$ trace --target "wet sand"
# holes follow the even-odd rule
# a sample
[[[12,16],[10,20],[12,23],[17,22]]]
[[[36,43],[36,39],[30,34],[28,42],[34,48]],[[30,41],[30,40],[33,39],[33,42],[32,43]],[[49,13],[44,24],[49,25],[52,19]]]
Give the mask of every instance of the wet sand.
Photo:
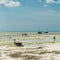
[[[45,43],[43,47],[42,45],[39,47],[35,47],[33,48],[29,47],[31,48],[25,47],[10,47],[4,46],[0,46],[0,60],[60,60],[60,45],[59,47],[60,43],[47,43],[46,45]]]

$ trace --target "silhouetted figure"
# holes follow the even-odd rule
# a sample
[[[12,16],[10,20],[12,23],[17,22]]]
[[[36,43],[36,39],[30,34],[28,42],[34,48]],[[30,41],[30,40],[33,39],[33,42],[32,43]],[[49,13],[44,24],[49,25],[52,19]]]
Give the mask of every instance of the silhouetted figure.
[[[53,39],[54,39],[53,43],[54,43],[56,38],[55,37],[54,35]]]
[[[9,38],[11,39],[11,35]]]
[[[22,36],[27,36],[27,33],[23,33]]]

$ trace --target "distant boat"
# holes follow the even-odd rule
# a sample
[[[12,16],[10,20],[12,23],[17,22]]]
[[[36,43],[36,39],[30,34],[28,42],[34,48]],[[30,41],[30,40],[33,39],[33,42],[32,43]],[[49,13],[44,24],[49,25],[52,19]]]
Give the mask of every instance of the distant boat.
[[[43,33],[47,33],[49,32],[45,32]]]
[[[44,33],[50,33],[48,31],[48,27]]]
[[[40,26],[39,29],[38,34],[42,34],[41,30],[40,32]]]
[[[42,32],[38,32],[38,34],[42,34]]]

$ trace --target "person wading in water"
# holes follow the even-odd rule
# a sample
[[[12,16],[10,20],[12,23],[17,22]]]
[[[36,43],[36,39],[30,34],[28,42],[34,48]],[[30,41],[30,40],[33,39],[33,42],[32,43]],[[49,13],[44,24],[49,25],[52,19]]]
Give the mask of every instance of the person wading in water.
[[[53,39],[54,39],[53,43],[55,43],[55,41],[56,37],[54,35]]]

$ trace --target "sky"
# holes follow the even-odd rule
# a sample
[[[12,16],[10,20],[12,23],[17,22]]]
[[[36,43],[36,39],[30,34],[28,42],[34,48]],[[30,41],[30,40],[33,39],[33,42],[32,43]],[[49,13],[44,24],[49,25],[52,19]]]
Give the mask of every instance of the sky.
[[[13,32],[18,32],[21,31],[19,32],[23,31],[26,32],[24,31],[29,32],[34,32],[43,31],[56,32],[54,31],[59,32],[60,30],[60,0],[0,0],[0,32],[6,32],[4,31],[8,32],[12,31],[11,32],[15,31]]]

